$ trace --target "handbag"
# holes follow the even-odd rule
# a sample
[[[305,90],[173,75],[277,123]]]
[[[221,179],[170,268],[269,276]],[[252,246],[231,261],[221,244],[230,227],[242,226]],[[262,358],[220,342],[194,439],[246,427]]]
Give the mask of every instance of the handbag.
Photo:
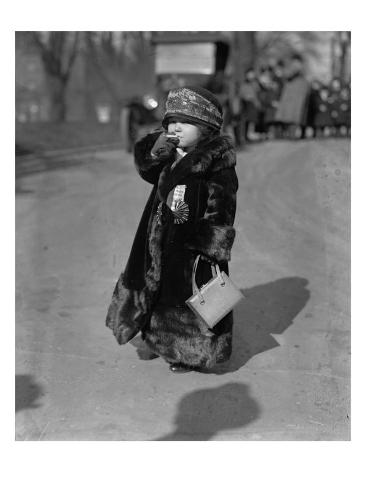
[[[199,254],[195,260],[192,273],[192,296],[185,302],[192,311],[200,318],[204,321],[209,328],[213,327],[237,305],[244,297],[242,293],[225,272],[220,270],[218,264],[211,264],[212,278],[199,289],[196,282],[196,272],[200,256]]]

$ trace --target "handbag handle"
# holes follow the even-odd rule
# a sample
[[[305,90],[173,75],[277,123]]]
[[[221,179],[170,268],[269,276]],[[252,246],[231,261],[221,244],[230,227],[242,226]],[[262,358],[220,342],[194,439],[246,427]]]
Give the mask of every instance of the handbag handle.
[[[192,275],[192,290],[193,294],[197,294],[200,300],[201,305],[202,304],[206,303],[205,302],[204,298],[200,292],[200,290],[197,285],[196,280],[196,273],[198,265],[199,260],[201,256],[199,253],[196,258],[193,266]],[[223,278],[222,277],[220,269],[217,263],[214,264],[216,265],[211,264],[211,267],[212,277],[218,276],[219,277],[221,282],[220,284],[221,286],[225,286],[225,282]]]

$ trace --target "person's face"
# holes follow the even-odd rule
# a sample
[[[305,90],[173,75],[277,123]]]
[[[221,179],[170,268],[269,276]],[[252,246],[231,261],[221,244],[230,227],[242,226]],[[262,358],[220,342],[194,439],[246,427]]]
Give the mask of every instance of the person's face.
[[[177,147],[183,148],[187,148],[195,145],[198,141],[201,135],[199,128],[195,125],[184,122],[178,120],[176,121],[172,120],[168,125],[168,132],[176,134],[180,141]]]
[[[268,71],[265,71],[261,73],[260,78],[261,83],[265,86],[269,86],[271,81],[271,79],[270,75]]]

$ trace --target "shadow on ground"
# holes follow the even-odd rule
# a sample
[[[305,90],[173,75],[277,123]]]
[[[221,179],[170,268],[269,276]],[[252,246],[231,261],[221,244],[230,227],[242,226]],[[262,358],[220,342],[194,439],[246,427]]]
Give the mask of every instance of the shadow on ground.
[[[235,310],[234,317],[233,349],[230,361],[217,366],[209,372],[215,374],[224,374],[238,370],[248,362],[255,355],[279,346],[272,334],[282,334],[293,322],[295,318],[305,306],[310,297],[310,292],[307,288],[308,280],[298,277],[288,277],[247,289],[241,290],[247,299],[241,301]]]
[[[214,388],[209,388],[195,391],[188,394],[181,399],[178,405],[177,413],[174,420],[175,430],[171,433],[153,440],[158,441],[205,441],[209,440],[221,431],[241,428],[257,419],[260,413],[260,408],[258,404],[254,399],[250,397],[248,385],[233,382]]]
[[[43,395],[43,391],[40,385],[36,383],[31,375],[16,375],[15,380],[15,411],[17,412],[21,410],[28,409],[34,409],[42,406],[36,402]]]
[[[293,322],[295,318],[305,306],[310,297],[310,292],[307,288],[308,280],[298,277],[287,277],[261,285],[242,290],[246,298],[239,303],[234,313],[233,353],[229,362],[218,365],[205,373],[210,374],[224,374],[236,371],[242,367],[255,355],[279,346],[272,334],[282,334]],[[138,336],[129,342],[136,348],[139,358],[143,360],[149,360],[157,357],[147,347],[142,338]]]

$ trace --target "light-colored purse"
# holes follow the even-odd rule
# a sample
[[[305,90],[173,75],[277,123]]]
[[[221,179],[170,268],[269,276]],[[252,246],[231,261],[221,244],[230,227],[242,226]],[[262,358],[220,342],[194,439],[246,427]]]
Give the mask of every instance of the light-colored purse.
[[[199,254],[195,260],[192,273],[192,290],[193,294],[186,302],[193,312],[205,322],[209,328],[213,327],[239,303],[245,297],[224,271],[221,271],[218,265],[211,265],[212,275],[213,277],[199,289],[196,282],[196,272],[200,256]]]

